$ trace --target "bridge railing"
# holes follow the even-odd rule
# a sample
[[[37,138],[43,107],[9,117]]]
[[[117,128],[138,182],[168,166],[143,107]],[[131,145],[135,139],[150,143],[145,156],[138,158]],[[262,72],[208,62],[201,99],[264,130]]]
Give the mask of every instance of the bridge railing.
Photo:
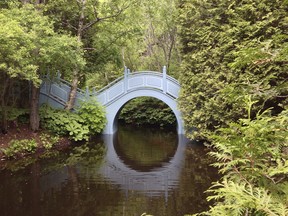
[[[178,98],[178,94],[180,87],[179,82],[171,76],[167,75],[165,66],[162,73],[153,71],[139,71],[131,73],[130,74],[130,70],[125,67],[124,75],[118,78],[101,89],[97,91],[93,90],[91,93],[87,87],[86,91],[78,88],[77,91],[76,102],[76,106],[81,101],[85,100],[89,96],[96,97],[99,102],[103,105],[109,104],[126,93],[132,91],[143,88],[148,89],[153,89],[159,91],[161,91],[175,99]],[[57,77],[52,78],[48,76],[43,77],[43,84],[41,88],[40,92],[47,97],[55,100],[63,106],[65,105],[68,100],[69,95],[72,85],[68,82],[60,77],[60,73],[58,73]]]
[[[52,106],[57,107],[64,107],[69,98],[69,96],[72,85],[68,82],[60,77],[60,73],[58,73],[56,77],[52,77],[48,75],[43,76],[42,79],[42,83],[40,89],[40,93],[45,96],[46,96],[46,98],[40,97],[40,104],[49,101],[49,103],[52,103]],[[87,92],[81,89],[77,88],[77,98],[81,100],[83,100],[83,98],[87,96]],[[58,103],[59,104],[54,105],[54,101]]]
[[[100,90],[92,94],[92,95],[97,97],[98,101],[104,105],[108,105],[112,103],[118,98],[122,96],[128,92],[137,90],[138,89],[152,89],[163,92],[167,95],[175,99],[178,98],[178,94],[180,89],[180,86],[177,80],[171,77],[166,74],[166,67],[163,68],[163,73],[152,71],[139,71],[131,73],[127,68],[125,68],[124,77],[123,76],[106,86]]]

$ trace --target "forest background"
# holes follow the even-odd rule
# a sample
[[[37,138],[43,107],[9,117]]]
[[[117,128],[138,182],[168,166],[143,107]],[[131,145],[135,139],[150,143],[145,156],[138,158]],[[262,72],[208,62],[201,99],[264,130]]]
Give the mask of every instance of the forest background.
[[[1,129],[3,133],[7,133],[11,122],[17,123],[28,113],[31,131],[39,131],[40,119],[45,119],[45,127],[61,135],[62,131],[56,131],[59,125],[55,125],[55,116],[64,119],[71,118],[72,114],[63,113],[46,112],[41,116],[38,109],[39,87],[42,76],[48,73],[54,77],[59,70],[62,77],[73,84],[66,110],[72,110],[77,88],[93,87],[99,89],[123,74],[124,65],[133,70],[152,70],[161,71],[162,66],[167,65],[168,74],[179,80],[182,88],[179,100],[179,107],[183,115],[188,137],[205,141],[211,150],[211,154],[218,162],[214,163],[224,175],[221,181],[215,184],[209,191],[214,195],[209,197],[216,200],[216,205],[204,214],[215,215],[288,215],[288,185],[287,181],[288,165],[287,152],[288,144],[287,127],[288,123],[287,106],[288,86],[287,82],[288,52],[288,0],[221,0],[217,1],[209,0],[161,0],[133,1],[113,0],[51,0],[21,1],[5,0],[0,3],[1,10],[0,20],[3,25],[0,30],[0,77]],[[159,120],[160,124],[173,124],[173,114],[159,102],[152,99],[143,98],[128,105],[121,118],[129,122],[155,122]],[[73,116],[75,124],[62,127],[69,135],[72,131],[75,140],[86,139],[91,131],[101,131],[105,122],[101,108],[94,109],[88,104],[84,104],[83,110],[101,114],[95,118],[95,122],[99,122],[99,127],[93,129],[93,122],[87,123],[87,116]],[[164,115],[169,117],[165,122],[161,121]],[[147,109],[147,104],[155,109]]]

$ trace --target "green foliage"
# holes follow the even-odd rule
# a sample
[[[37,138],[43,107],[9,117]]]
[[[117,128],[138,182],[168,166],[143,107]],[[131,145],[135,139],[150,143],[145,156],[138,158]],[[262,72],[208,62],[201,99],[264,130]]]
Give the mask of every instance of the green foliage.
[[[240,216],[243,215],[260,216],[264,215],[275,216],[286,216],[288,213],[288,209],[286,203],[270,194],[270,191],[268,191],[263,188],[256,187],[244,182],[238,183],[225,179],[220,183],[215,183],[209,191],[217,194],[214,196],[210,196],[209,199],[215,199],[219,203],[208,212],[196,215],[209,215],[213,216],[226,215]]]
[[[126,64],[131,70],[153,70],[160,71],[165,64],[171,73],[177,71],[180,60],[176,23],[177,11],[177,0],[145,0],[147,1],[133,0],[128,1],[122,0],[110,0],[104,1],[90,0],[85,2],[86,6],[83,12],[85,17],[81,41],[82,40],[85,51],[85,57],[87,64],[84,70],[81,71],[80,85],[85,83],[85,85],[99,89],[123,74],[123,69]],[[54,22],[55,29],[60,32],[66,32],[72,35],[77,35],[82,29],[78,29],[81,12],[81,1],[73,0],[48,0],[43,7],[44,13],[50,17]]]
[[[51,22],[47,16],[43,16],[41,10],[36,10],[34,6],[26,3],[23,7],[13,6],[8,9],[0,9],[0,20],[2,24],[0,32],[0,43],[3,45],[0,49],[0,69],[6,73],[11,77],[15,77],[27,80],[32,81],[36,86],[40,84],[39,72],[46,73],[47,68],[51,69],[67,71],[71,70],[74,66],[83,67],[85,62],[82,57],[83,52],[79,49],[82,44],[78,42],[76,37],[71,37],[67,35],[55,33]]]
[[[104,127],[106,122],[106,117],[102,107],[99,104],[92,100],[87,101],[82,103],[76,113],[65,110],[59,110],[50,108],[52,107],[45,106],[41,107],[40,111],[41,125],[45,128],[54,133],[58,135],[67,135],[73,140],[77,141],[84,140],[88,140],[89,136],[96,133],[100,133]]]
[[[55,32],[53,25],[49,17],[43,15],[43,12],[37,5],[15,2],[7,5],[7,8],[0,8],[0,20],[1,24],[0,35],[0,72],[1,76],[0,83],[0,102],[2,110],[9,105],[15,106],[19,102],[19,98],[23,96],[21,89],[25,83],[24,89],[29,89],[33,85],[30,90],[36,93],[36,98],[39,92],[37,90],[41,83],[40,76],[47,73],[47,70],[55,71],[59,70],[63,73],[67,74],[71,73],[74,68],[82,69],[85,65],[85,61],[83,57],[84,53],[81,48],[82,44],[78,41],[77,37],[72,37],[67,34],[60,34]],[[38,108],[36,99],[30,103],[31,129],[38,130]],[[1,122],[1,130],[7,131],[7,116],[5,111]],[[14,93],[18,94],[18,101],[14,100],[15,96]],[[18,90],[14,90],[16,86]],[[18,82],[18,85],[14,84]]]
[[[217,130],[215,134],[211,136],[212,146],[215,151],[210,153],[218,161],[212,165],[220,168],[220,172],[226,175],[221,183],[215,183],[209,191],[215,194],[208,198],[217,200],[217,204],[204,214],[211,215],[288,215],[288,156],[287,152],[288,142],[288,110],[284,110],[277,116],[270,116],[268,111],[262,113],[258,113],[254,121],[250,118],[240,119],[238,123],[230,123],[227,128],[221,128]],[[249,117],[252,107],[255,102],[248,100],[247,108]]]
[[[31,36],[21,27],[20,22],[12,17],[9,10],[0,10],[0,21],[2,24],[0,31],[0,43],[2,44],[0,48],[0,70],[6,72],[9,76],[14,77],[20,77],[24,79],[30,80],[39,85],[40,81],[37,75],[37,66],[30,63],[29,57],[35,47],[34,47]]]
[[[210,139],[213,151],[211,155],[218,161],[213,164],[225,175],[221,183],[217,183],[208,191],[214,194],[209,198],[217,202],[205,215],[287,215],[288,197],[287,177],[288,171],[287,141],[288,134],[287,127],[288,123],[287,102],[288,89],[287,82],[288,69],[287,60],[287,30],[288,25],[287,14],[288,6],[287,1],[270,0],[242,1],[214,1],[182,0],[180,4],[181,39],[182,39],[184,59],[181,70],[181,85],[180,108],[190,137]],[[189,131],[194,127],[198,129],[193,133]]]
[[[45,133],[41,133],[40,135],[40,139],[43,147],[47,150],[50,150],[59,140],[59,136],[52,135]]]
[[[70,112],[65,110],[57,110],[47,106],[44,106],[40,108],[40,118],[41,126],[50,131],[58,135],[68,135],[71,139],[76,141],[83,140],[88,140],[89,129],[87,125],[84,124],[84,120],[78,115],[75,113]]]
[[[106,117],[104,109],[99,103],[99,102],[94,99],[88,99],[88,100],[81,103],[79,109],[77,109],[77,114],[82,118],[84,123],[88,126],[91,135],[92,134],[100,133],[105,126],[106,124]]]
[[[288,166],[286,160],[288,156],[283,153],[282,149],[288,146],[288,133],[287,129],[288,121],[288,113],[287,110],[276,116],[268,116],[268,111],[258,114],[254,120],[249,119],[240,119],[238,123],[230,123],[228,128],[219,128],[214,135],[210,135],[213,142],[213,146],[217,149],[217,153],[210,153],[217,158],[220,162],[216,164],[221,169],[219,170],[224,173],[228,172],[233,175],[232,169],[236,172],[240,172],[250,179],[259,177],[260,176],[269,176],[272,178],[269,173],[274,172],[273,169],[279,169],[279,166]],[[250,101],[248,108],[248,115],[249,115],[253,102]],[[237,168],[238,164],[241,168]]]
[[[26,121],[24,120],[25,116],[29,114],[29,110],[27,109],[18,108],[14,107],[6,107],[7,113],[7,119],[10,121]],[[2,114],[2,110],[0,106],[0,118]]]
[[[288,91],[287,80],[288,73],[287,54],[288,26],[287,14],[288,6],[286,2],[277,0],[235,1],[214,1],[182,0],[180,4],[180,12],[181,36],[184,56],[181,71],[180,83],[182,87],[179,102],[188,133],[194,126],[198,129],[194,134],[189,133],[189,137],[200,138],[207,138],[209,133],[219,127],[225,127],[231,122],[247,117],[245,110],[245,95],[252,95],[253,100],[258,101],[251,111],[253,118],[258,110],[263,110],[272,107],[275,114],[279,113],[282,109],[279,104],[287,104]]]
[[[15,157],[20,154],[34,153],[36,149],[37,145],[36,141],[33,139],[25,139],[21,140],[12,140],[9,144],[7,148],[2,149],[3,152],[5,156],[9,158],[11,157]]]
[[[172,110],[166,104],[159,100],[154,98],[148,97],[140,97],[142,98],[137,98],[132,100],[128,103],[125,106],[121,111],[120,115],[118,119],[124,121],[125,123],[137,125],[158,125],[162,127],[174,125],[176,124],[176,119],[174,114]]]
[[[8,110],[8,120],[12,121],[16,120],[20,120],[22,116],[23,119],[24,117],[24,116],[29,114],[29,110],[28,109],[24,109],[12,107],[11,106]]]

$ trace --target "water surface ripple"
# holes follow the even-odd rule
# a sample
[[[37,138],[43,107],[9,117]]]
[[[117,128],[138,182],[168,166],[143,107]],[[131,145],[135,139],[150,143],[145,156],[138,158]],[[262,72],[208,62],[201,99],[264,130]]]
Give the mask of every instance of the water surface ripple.
[[[218,180],[217,171],[208,164],[212,162],[206,155],[207,149],[201,144],[187,140],[186,138],[175,133],[153,129],[142,129],[122,127],[115,136],[102,136],[85,145],[77,146],[71,150],[59,154],[51,152],[49,157],[38,160],[24,168],[20,168],[26,161],[11,162],[7,164],[7,169],[0,171],[0,215],[7,216],[19,215],[30,216],[67,216],[130,215],[139,216],[144,213],[156,216],[171,216],[195,213],[207,209],[209,205],[205,200],[206,194],[202,193],[210,186],[211,182]]]

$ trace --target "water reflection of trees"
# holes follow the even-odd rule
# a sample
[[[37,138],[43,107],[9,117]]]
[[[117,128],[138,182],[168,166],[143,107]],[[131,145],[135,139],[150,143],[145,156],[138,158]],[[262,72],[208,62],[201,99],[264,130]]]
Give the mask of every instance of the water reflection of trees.
[[[179,182],[175,182],[178,186],[170,190],[166,195],[148,196],[144,193],[132,190],[127,190],[124,194],[118,185],[112,184],[100,175],[98,171],[103,162],[96,153],[106,154],[103,146],[95,144],[80,146],[65,154],[61,154],[56,157],[50,157],[50,159],[41,160],[26,168],[13,173],[9,171],[4,171],[0,173],[1,182],[0,187],[0,200],[1,216],[26,215],[32,216],[45,215],[61,216],[66,215],[139,215],[145,212],[156,216],[166,216],[183,215],[186,213],[195,213],[207,209],[209,205],[206,201],[204,191],[210,186],[211,182],[217,180],[218,177],[215,168],[208,166],[211,162],[207,155],[203,146],[199,144],[192,144],[187,147],[185,153],[185,157],[181,171]],[[60,181],[55,185],[48,185],[46,180],[51,173],[55,173],[64,176],[64,180]],[[54,183],[57,176],[52,176]]]
[[[114,147],[117,154],[122,161],[128,166],[135,170],[142,171],[149,171],[154,168],[163,166],[163,163],[168,162],[174,155],[177,149],[178,141],[178,137],[174,132],[170,132],[164,131],[139,128],[125,127],[120,127],[118,131],[117,135],[114,140]]]

